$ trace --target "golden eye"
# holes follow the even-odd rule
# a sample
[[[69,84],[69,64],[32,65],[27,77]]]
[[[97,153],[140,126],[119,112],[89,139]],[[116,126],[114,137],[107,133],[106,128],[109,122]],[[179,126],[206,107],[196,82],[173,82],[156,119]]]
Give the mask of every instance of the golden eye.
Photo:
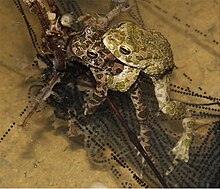
[[[97,52],[93,50],[88,50],[87,52],[87,56],[92,59],[96,59],[98,56]]]
[[[129,55],[131,52],[131,51],[128,47],[124,46],[120,46],[119,50],[121,54],[125,55]]]

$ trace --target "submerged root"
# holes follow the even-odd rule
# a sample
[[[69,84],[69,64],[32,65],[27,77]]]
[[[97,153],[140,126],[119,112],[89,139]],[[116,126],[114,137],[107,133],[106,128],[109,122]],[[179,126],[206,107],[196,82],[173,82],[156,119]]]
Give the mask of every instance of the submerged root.
[[[22,124],[21,125],[22,127],[26,127],[26,126],[30,119],[36,111],[42,102],[43,101],[44,101],[51,95],[53,87],[54,87],[54,85],[60,81],[61,74],[59,73],[55,73],[54,77],[51,79],[47,86],[44,87],[41,91],[42,94],[39,99],[36,99],[36,101],[31,110],[30,110],[28,114],[25,118]]]

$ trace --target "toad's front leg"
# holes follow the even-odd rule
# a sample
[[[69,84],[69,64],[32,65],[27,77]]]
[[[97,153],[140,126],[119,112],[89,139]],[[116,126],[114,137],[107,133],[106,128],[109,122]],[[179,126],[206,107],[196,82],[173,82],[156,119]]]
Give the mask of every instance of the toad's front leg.
[[[95,110],[106,98],[108,89],[107,86],[107,77],[106,72],[96,68],[90,68],[91,71],[96,81],[96,87],[94,91],[90,97],[87,100],[85,104],[84,115],[92,114]]]
[[[141,123],[147,120],[147,107],[144,102],[143,100],[141,87],[140,86],[140,82],[138,79],[135,84],[132,87],[130,91],[130,97],[132,101],[134,107],[136,111],[136,116],[139,122]]]
[[[139,78],[133,85],[130,90],[130,97],[131,99],[136,112],[136,117],[139,122],[140,126],[140,134],[139,132],[138,137],[139,139],[141,144],[148,153],[149,154],[150,154],[149,149],[150,144],[149,143],[149,138],[150,130],[148,126],[148,124],[146,124],[146,121],[148,121],[148,109],[143,99],[142,90],[141,88]],[[143,161],[145,160],[143,159],[142,159]]]
[[[128,11],[131,7],[127,4],[120,4],[115,7],[109,12],[105,15],[102,15],[96,14],[96,16],[95,16],[88,14],[81,16],[77,19],[77,22],[84,21],[85,24],[88,25],[98,26],[100,28],[106,28],[112,20],[116,17],[121,13]]]

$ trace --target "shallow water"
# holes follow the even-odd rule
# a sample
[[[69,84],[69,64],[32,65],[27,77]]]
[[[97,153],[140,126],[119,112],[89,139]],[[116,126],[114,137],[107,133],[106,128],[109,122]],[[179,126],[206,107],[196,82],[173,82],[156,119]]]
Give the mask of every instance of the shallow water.
[[[81,143],[70,143],[66,136],[52,127],[51,122],[45,118],[50,117],[50,111],[43,109],[34,116],[26,130],[20,128],[15,126],[4,139],[0,145],[0,187],[90,187],[97,183],[101,183],[108,187],[121,187],[106,167],[96,166],[90,162],[86,154],[86,150],[82,148]],[[173,74],[172,83],[185,87],[190,85],[190,87],[198,91],[202,88],[202,92],[206,91],[208,95],[219,98],[219,90],[218,83],[220,82],[219,71],[220,64],[219,57],[219,1],[194,0],[188,1],[170,0],[164,1],[160,0],[152,1],[136,0],[138,1],[130,1],[130,4],[137,2],[138,8],[133,10],[135,14],[140,14],[143,20],[145,27],[153,28],[161,33],[168,39],[172,46],[175,62],[178,68]],[[4,133],[10,126],[13,122],[20,123],[22,119],[19,115],[21,111],[26,107],[28,100],[27,96],[28,84],[25,80],[29,73],[29,64],[32,64],[35,52],[33,48],[25,25],[19,13],[11,0],[0,0],[0,40],[1,44],[0,55],[0,79],[1,83],[0,88],[1,99],[0,112],[0,133]],[[110,1],[105,1],[91,0],[93,1],[84,0],[79,3],[82,8],[83,12],[97,13],[106,13],[110,8]],[[37,18],[24,7],[28,18],[31,22],[31,24],[39,36],[40,30]],[[181,97],[176,93],[171,93],[172,98],[190,102],[191,99],[187,97]],[[117,18],[115,22],[119,20],[134,20],[127,14],[123,14],[121,18]],[[192,80],[191,84],[183,75],[185,72]],[[198,99],[197,103],[204,102]],[[182,129],[176,129],[178,133]]]

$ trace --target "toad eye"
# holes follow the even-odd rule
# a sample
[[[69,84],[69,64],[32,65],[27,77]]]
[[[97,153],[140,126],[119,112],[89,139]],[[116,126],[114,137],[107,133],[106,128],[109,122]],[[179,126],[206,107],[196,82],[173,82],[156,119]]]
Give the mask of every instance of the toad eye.
[[[124,55],[128,55],[132,52],[131,51],[128,47],[124,46],[120,46],[119,50],[121,54],[122,53]]]
[[[93,50],[88,50],[87,52],[87,56],[92,59],[96,59],[98,56],[97,52]]]

